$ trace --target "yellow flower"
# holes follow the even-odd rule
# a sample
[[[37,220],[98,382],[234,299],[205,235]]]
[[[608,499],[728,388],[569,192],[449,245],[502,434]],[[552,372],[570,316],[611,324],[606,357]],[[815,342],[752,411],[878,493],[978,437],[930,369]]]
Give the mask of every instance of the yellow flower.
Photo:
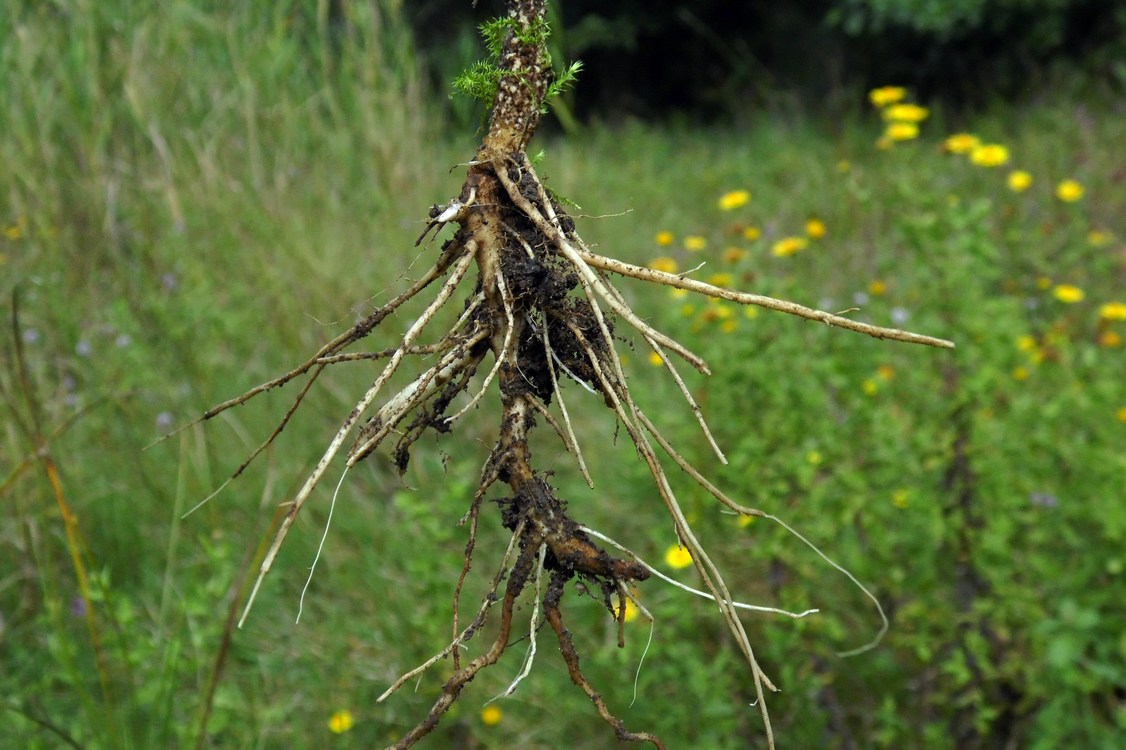
[[[713,305],[714,314],[717,319],[730,319],[734,314],[731,306],[718,299],[713,298],[708,302]]]
[[[721,331],[725,333],[732,333],[736,331],[738,327],[737,321],[733,319],[726,319],[721,325]]]
[[[825,224],[819,218],[811,218],[805,222],[805,230],[807,235],[812,239],[821,239],[826,235],[827,231]]]
[[[686,236],[683,242],[685,249],[695,252],[703,250],[707,245],[707,241],[704,237],[698,236]]]
[[[746,251],[735,247],[729,247],[724,251],[723,258],[724,262],[731,264],[735,264],[741,260],[746,256]]]
[[[744,528],[750,525],[755,522],[755,517],[747,514],[740,514],[737,518],[737,525],[742,528]]]
[[[678,265],[675,259],[668,257],[659,257],[650,261],[649,268],[671,274],[676,273],[678,269]]]
[[[1085,298],[1085,294],[1082,289],[1070,284],[1059,284],[1053,290],[1053,296],[1060,301],[1068,304],[1080,302]]]
[[[665,557],[665,561],[668,566],[675,569],[681,569],[692,565],[692,558],[690,552],[685,548],[679,545],[673,545],[666,550]]]
[[[1057,184],[1055,194],[1058,199],[1065,202],[1078,202],[1083,196],[1085,191],[1082,185],[1073,179],[1066,179]]]
[[[1026,380],[1030,374],[1027,368],[1021,366],[1017,366],[1012,372],[1012,376],[1015,380],[1022,381]]]
[[[653,366],[658,367],[664,365],[664,361],[660,354],[654,351],[649,353],[648,358],[649,363]]]
[[[887,285],[883,280],[875,279],[869,283],[868,288],[869,293],[873,296],[881,296],[885,294],[887,289]]]
[[[1028,172],[1021,170],[1014,170],[1008,175],[1007,182],[1009,189],[1018,193],[1025,191],[1030,187],[1033,181],[1032,177]]]
[[[696,309],[693,304],[684,304],[681,309],[681,313],[684,317],[688,318],[692,317],[695,313]]]
[[[628,623],[636,620],[640,613],[640,610],[633,600],[627,597],[624,604],[625,608],[623,616],[624,622]]]
[[[749,241],[756,241],[761,235],[761,230],[757,227],[753,226],[749,226],[743,229],[743,237]]]
[[[669,290],[669,295],[671,299],[677,300],[685,298],[690,294],[687,290],[680,288],[673,288]]]
[[[959,133],[947,137],[944,141],[943,147],[947,152],[957,154],[965,154],[971,152],[981,144],[980,139],[978,137],[968,133]]]
[[[736,190],[728,192],[721,196],[718,201],[718,205],[721,210],[728,211],[733,210],[747,204],[751,199],[751,193],[746,190]]]
[[[885,137],[893,141],[906,141],[918,137],[919,133],[918,127],[915,123],[909,122],[893,122],[885,129]]]
[[[1116,412],[1116,417],[1118,421],[1126,423],[1126,406],[1118,408]]]
[[[751,306],[747,306],[744,310],[744,314],[747,318],[751,319],[756,318],[759,312],[757,307]]]
[[[675,241],[675,237],[673,233],[669,231],[660,231],[655,236],[655,240],[656,244],[663,247],[671,245]]]
[[[883,116],[885,120],[904,123],[919,123],[926,119],[929,115],[929,109],[912,103],[903,103],[891,106],[883,110]]]
[[[894,144],[891,138],[886,135],[884,135],[876,141],[875,146],[880,150],[889,150]]]
[[[480,720],[487,726],[496,726],[503,719],[503,714],[500,708],[490,704],[482,709],[480,713]]]
[[[1023,351],[1034,351],[1037,347],[1037,341],[1035,337],[1030,335],[1023,335],[1018,337],[1016,343],[1018,350]]]
[[[876,373],[879,378],[885,381],[889,381],[895,377],[895,369],[890,365],[885,364],[878,367]]]
[[[1046,290],[1051,287],[1052,283],[1050,277],[1044,276],[1039,276],[1036,280],[1036,285],[1038,289],[1042,290]]]
[[[354,718],[351,712],[346,709],[335,711],[330,718],[328,722],[328,727],[331,732],[335,734],[342,734],[349,731],[354,725]]]
[[[1098,338],[1098,344],[1106,348],[1115,348],[1121,346],[1123,340],[1121,335],[1115,331],[1106,330],[1102,332]]]
[[[772,250],[772,254],[777,257],[785,257],[793,255],[806,247],[808,243],[805,238],[797,237],[786,237],[774,243]]]
[[[973,164],[988,168],[996,167],[1005,164],[1009,158],[1009,154],[1008,150],[1005,146],[998,144],[981,144],[972,149],[970,153],[970,159]]]
[[[1099,317],[1105,320],[1126,320],[1126,303],[1120,302],[1109,302],[1100,306],[1099,311]]]
[[[814,450],[807,453],[806,458],[807,462],[815,466],[821,464],[823,460],[822,456],[819,452]]]
[[[878,390],[878,385],[873,379],[865,379],[862,384],[862,389],[865,394],[871,396],[875,394]]]
[[[715,286],[724,287],[729,287],[733,281],[733,276],[729,273],[718,273],[710,276],[708,282]]]
[[[1109,244],[1113,239],[1113,235],[1105,230],[1093,229],[1088,233],[1087,238],[1089,244],[1094,247],[1103,247]]]
[[[904,509],[908,506],[909,496],[909,490],[901,488],[896,490],[892,494],[892,504],[899,509]]]
[[[851,169],[851,163],[847,160],[841,160],[837,162],[836,168],[838,172],[843,174],[849,172]]]
[[[889,86],[886,86],[874,89],[869,92],[869,99],[872,104],[877,107],[883,107],[900,101],[904,99],[906,95],[905,89],[901,87]]]

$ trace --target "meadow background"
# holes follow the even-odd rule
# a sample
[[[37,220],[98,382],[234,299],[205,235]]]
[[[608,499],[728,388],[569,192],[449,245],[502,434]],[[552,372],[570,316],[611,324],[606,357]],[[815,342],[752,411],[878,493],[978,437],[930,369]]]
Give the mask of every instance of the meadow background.
[[[293,394],[281,391],[154,443],[212,406],[284,371],[405,284],[435,246],[413,247],[429,207],[454,195],[476,143],[479,111],[447,100],[435,82],[450,59],[420,48],[399,3],[372,3],[312,4],[10,2],[0,16],[0,286],[6,318],[0,345],[0,748],[377,747],[398,736],[425,714],[444,678],[436,671],[381,705],[374,700],[394,678],[444,646],[465,531],[457,526],[495,429],[486,413],[420,448],[405,478],[377,456],[349,475],[299,624],[297,601],[327,518],[327,489],[301,515],[243,631],[232,624],[273,522],[373,373],[361,363],[332,372],[268,453],[208,504],[183,516],[225,480],[282,416]],[[678,487],[704,542],[744,601],[822,612],[805,619],[746,617],[759,658],[782,691],[770,703],[781,747],[1118,748],[1126,728],[1126,356],[1126,76],[1105,57],[1043,65],[1019,94],[928,98],[928,77],[900,92],[858,77],[820,105],[771,87],[704,124],[684,110],[664,118],[576,116],[567,108],[537,141],[551,188],[575,201],[580,232],[603,253],[699,277],[957,341],[955,352],[894,345],[784,317],[630,286],[632,303],[707,358],[715,375],[688,380],[730,461],[717,465],[677,393],[639,351],[628,361],[636,392],[677,444],[737,499],[782,517],[874,591],[891,621],[878,647],[844,659],[837,654],[871,642],[881,624],[872,602],[792,535],[764,520],[743,524],[685,485]],[[748,677],[710,604],[651,581],[639,593],[656,617],[650,648],[648,623],[635,618],[619,651],[614,625],[594,600],[569,593],[569,617],[589,676],[629,727],[657,732],[674,748],[765,747]],[[547,648],[515,697],[488,704],[520,669],[511,659],[478,678],[424,747],[604,748],[614,739]],[[692,583],[644,470],[597,402],[567,389],[598,487],[591,493],[556,442],[536,446],[579,519],[626,543],[667,572]],[[504,535],[483,523],[481,547],[498,553]],[[411,310],[370,342],[389,346]]]

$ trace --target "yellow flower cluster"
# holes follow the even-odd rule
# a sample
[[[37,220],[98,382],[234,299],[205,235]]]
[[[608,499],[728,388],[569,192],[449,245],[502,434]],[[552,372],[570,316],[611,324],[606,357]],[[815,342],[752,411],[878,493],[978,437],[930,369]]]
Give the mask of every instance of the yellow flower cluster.
[[[1110,328],[1112,321],[1126,321],[1126,303],[1115,301],[1105,303],[1099,307],[1099,331],[1096,343],[1105,348],[1116,348],[1122,346],[1123,342],[1122,334]]]
[[[1066,179],[1057,184],[1055,193],[1057,198],[1062,201],[1071,203],[1079,201],[1083,196],[1085,191],[1082,185],[1074,179]]]
[[[623,620],[627,623],[633,622],[640,615],[640,608],[634,603],[633,599],[627,597],[624,602],[625,610],[623,616]],[[634,596],[637,595],[635,591]]]
[[[787,257],[793,255],[807,247],[808,242],[805,238],[793,236],[789,236],[781,239],[774,243],[771,251],[774,256],[779,257]]]
[[[705,237],[692,235],[684,238],[683,243],[685,249],[692,252],[699,252],[707,247],[707,241]]]
[[[1002,144],[982,142],[979,137],[970,133],[963,132],[949,135],[943,142],[943,150],[952,154],[968,155],[972,164],[985,168],[995,168],[1010,162],[1010,153],[1008,148]],[[1055,196],[1061,201],[1071,203],[1081,200],[1085,192],[1084,186],[1074,179],[1069,178],[1061,181],[1056,185]],[[1021,193],[1029,189],[1034,181],[1033,177],[1028,171],[1017,169],[1010,172],[1007,177],[1007,187],[1015,193]]]
[[[1103,304],[1099,309],[1099,315],[1101,319],[1109,321],[1126,321],[1126,303],[1114,301]]]
[[[1021,170],[1014,170],[1008,175],[1007,182],[1009,189],[1018,193],[1023,192],[1029,188],[1032,184],[1033,180],[1032,176],[1028,172]]]
[[[889,86],[885,86],[873,90],[869,92],[869,100],[875,106],[880,108],[900,102],[906,97],[906,91],[903,87]]]
[[[919,131],[917,124],[906,122],[894,122],[889,124],[885,132],[885,137],[889,140],[894,142],[911,140],[918,137]]]
[[[1112,234],[1106,231],[1098,229],[1093,229],[1088,233],[1087,238],[1089,244],[1093,247],[1103,247],[1108,245],[1112,242],[1114,238]]]
[[[339,710],[332,714],[328,722],[328,727],[331,732],[335,734],[342,734],[351,730],[354,725],[354,718],[352,714],[348,709]]]
[[[805,222],[805,228],[807,236],[812,239],[821,239],[826,235],[827,231],[825,224],[819,219],[815,218],[811,218]]]
[[[734,190],[726,193],[719,198],[718,202],[718,206],[721,210],[728,211],[736,209],[745,205],[751,201],[751,193],[746,190]]]
[[[885,120],[890,122],[917,123],[924,121],[929,115],[929,109],[912,103],[902,103],[887,107],[882,111],[882,115]]]
[[[951,154],[968,155],[971,163],[981,167],[990,168],[996,167],[1006,164],[1011,157],[1008,148],[1002,144],[992,143],[985,143],[977,136],[970,133],[960,132],[948,136],[943,142],[943,150]],[[1010,174],[1009,183],[1012,189],[1019,192],[1027,188],[1031,183],[1031,177],[1027,172],[1017,171]]]
[[[1085,294],[1083,290],[1076,286],[1068,284],[1058,284],[1052,291],[1053,296],[1058,300],[1066,304],[1072,304],[1080,302],[1085,298]]]
[[[929,109],[905,100],[907,92],[901,87],[886,86],[869,91],[869,101],[881,111],[881,115],[887,124],[883,135],[877,142],[877,147],[887,150],[895,143],[913,140],[919,136],[919,124],[929,116]]]
[[[970,153],[981,145],[981,141],[978,137],[968,133],[958,133],[947,137],[943,143],[944,150],[953,154],[966,154]]]
[[[682,569],[692,565],[692,557],[690,552],[682,546],[678,545],[672,545],[666,550],[665,557],[665,561],[668,566],[674,569]]]
[[[969,156],[972,163],[978,166],[989,168],[1000,166],[1009,161],[1009,151],[1005,146],[998,144],[980,144],[971,150]]]

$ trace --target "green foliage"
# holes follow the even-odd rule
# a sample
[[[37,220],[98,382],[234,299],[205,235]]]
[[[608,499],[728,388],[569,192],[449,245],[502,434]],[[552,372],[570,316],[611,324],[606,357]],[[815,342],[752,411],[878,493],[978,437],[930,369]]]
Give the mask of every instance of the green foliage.
[[[549,86],[544,99],[545,104],[540,110],[546,114],[546,103],[565,92],[572,86],[577,79],[578,74],[582,71],[582,61],[574,61],[561,71],[556,74],[553,81]]]
[[[1066,11],[1080,4],[1077,0],[922,0],[840,0],[828,17],[829,23],[838,24],[849,34],[881,34],[893,27],[905,28],[944,40],[969,35],[982,30],[995,31],[1016,17],[1039,17],[1048,36],[1040,41],[1044,44],[1059,44],[1063,30],[1063,17]]]
[[[823,613],[795,623],[772,621],[758,626],[757,654],[785,692],[774,698],[775,730],[793,746],[993,747],[999,745],[1113,747],[1126,721],[1116,697],[1126,682],[1126,652],[1117,625],[1126,615],[1120,595],[1126,511],[1115,498],[1126,466],[1120,447],[1126,424],[1126,385],[1120,376],[1126,324],[1105,304],[1125,302],[1126,272],[1119,253],[1126,228],[1112,210],[1122,190],[1093,164],[1107,157],[1119,127],[1096,115],[1097,129],[1082,141],[1052,112],[1023,112],[1027,132],[1008,130],[1003,119],[980,122],[981,131],[1007,144],[1014,163],[1034,175],[1033,187],[1019,194],[1007,187],[1008,168],[978,167],[967,156],[941,153],[935,134],[879,151],[850,128],[836,147],[809,142],[798,132],[671,153],[662,139],[631,132],[632,149],[653,150],[684,197],[682,207],[665,201],[648,233],[671,229],[642,261],[696,270],[694,277],[839,310],[858,307],[850,316],[953,338],[960,348],[948,353],[873,341],[767,313],[748,318],[742,309],[676,294],[651,308],[655,320],[706,357],[715,376],[691,383],[730,462],[718,472],[721,485],[741,501],[780,515],[874,589],[891,616],[892,628],[880,647],[843,661],[834,654],[865,643],[877,624],[869,602],[791,536],[761,519],[744,528],[686,482],[680,490],[743,600]],[[697,466],[716,466],[687,411],[639,347],[633,390],[657,389],[641,405],[661,414]],[[706,615],[669,608],[657,626],[672,641],[707,626]],[[1089,188],[1075,204],[1056,198],[1056,185],[1071,176]],[[706,205],[737,188],[751,191],[750,203],[727,210]],[[792,254],[771,252],[787,237],[804,236],[806,248]],[[819,239],[805,233],[812,217],[828,229]],[[714,696],[739,689],[720,678]],[[587,231],[588,238],[610,246],[619,242]],[[635,199],[652,210],[653,198],[642,192]],[[766,165],[750,156],[778,152]],[[623,175],[636,191],[644,177]],[[649,482],[639,467],[637,492]],[[663,533],[651,547],[674,543]]]
[[[488,59],[484,61],[479,61],[457,75],[452,82],[453,93],[467,96],[489,106],[494,101],[503,72],[499,66],[504,40],[508,34],[515,33],[521,43],[546,45],[550,32],[549,24],[543,20],[526,32],[519,31],[513,18],[503,17],[482,24],[479,31],[485,43]],[[553,79],[544,96],[540,108],[542,113],[548,112],[548,103],[563,93],[573,84],[582,68],[581,61],[575,61],[562,70],[554,71]],[[550,65],[550,54],[546,64]]]

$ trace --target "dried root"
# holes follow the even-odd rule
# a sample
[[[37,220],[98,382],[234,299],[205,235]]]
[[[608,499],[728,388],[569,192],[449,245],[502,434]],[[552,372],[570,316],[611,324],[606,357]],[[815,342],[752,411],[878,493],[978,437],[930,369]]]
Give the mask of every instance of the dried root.
[[[707,373],[704,360],[635,315],[606,272],[742,303],[759,305],[883,338],[947,347],[949,342],[859,323],[771,298],[740,293],[594,255],[583,243],[569,217],[553,202],[522,152],[472,164],[458,210],[444,220],[459,222],[460,230],[444,247],[435,265],[415,284],[288,373],[206,412],[204,420],[308,373],[308,379],[277,428],[233,475],[237,476],[279,434],[317,378],[327,367],[358,360],[385,361],[378,376],[344,421],[291,505],[260,567],[243,621],[294,520],[353,431],[356,435],[344,461],[348,468],[377,450],[393,435],[398,436],[392,454],[401,471],[406,469],[412,446],[428,428],[445,433],[459,416],[482,401],[491,382],[499,383],[499,432],[464,521],[470,522],[465,561],[455,589],[453,639],[441,652],[397,680],[380,699],[452,654],[453,672],[427,717],[393,747],[407,748],[433,729],[475,674],[497,662],[508,648],[515,602],[533,582],[532,645],[542,617],[555,633],[572,680],[584,690],[620,739],[663,745],[655,735],[627,730],[582,673],[574,644],[563,622],[561,603],[565,582],[577,577],[602,594],[607,610],[619,619],[626,584],[647,580],[652,570],[622,546],[572,520],[564,502],[533,465],[527,438],[537,414],[548,422],[575,458],[584,477],[593,485],[560,390],[561,380],[574,380],[598,395],[613,412],[648,467],[680,541],[689,550],[707,591],[696,592],[714,600],[748,663],[769,744],[774,745],[764,694],[775,688],[760,667],[736,608],[751,608],[736,601],[681,510],[654,444],[721,503],[742,514],[765,515],[730,499],[681,456],[646,415],[630,392],[615,345],[615,327],[625,322],[661,356],[714,451],[723,460],[700,411],[669,358],[672,353]],[[490,590],[465,629],[458,625],[461,586],[472,564],[482,501],[497,483],[509,486],[510,495],[494,499],[512,536]],[[393,349],[368,354],[343,351],[362,340],[396,309],[445,275],[438,293]],[[418,342],[439,310],[453,299],[475,263],[479,274],[456,323],[431,345]],[[500,592],[500,632],[488,651],[462,665],[459,650],[482,627]],[[434,362],[396,393],[384,395],[384,387],[408,356],[434,356]],[[469,393],[471,378],[490,355],[493,361],[479,390]],[[597,543],[604,540],[627,552],[625,559],[613,556]],[[534,649],[511,689],[528,673]],[[448,415],[460,396],[465,403]]]
[[[705,360],[636,315],[615,287],[608,273],[783,312],[880,338],[952,348],[940,339],[865,324],[773,298],[730,291],[688,278],[628,264],[592,253],[577,233],[570,217],[553,201],[523,153],[537,120],[545,77],[541,53],[515,35],[506,41],[501,64],[521,73],[502,78],[488,136],[472,162],[459,197],[433,210],[427,230],[450,222],[459,226],[432,266],[417,282],[287,373],[207,411],[201,419],[209,419],[264,392],[306,375],[306,382],[274,433],[233,473],[235,478],[277,437],[321,373],[329,367],[358,360],[384,363],[377,377],[342,422],[317,465],[293,499],[260,566],[240,627],[294,520],[352,434],[344,465],[351,468],[396,436],[392,456],[400,471],[407,469],[412,446],[428,429],[447,433],[459,416],[486,400],[492,382],[499,392],[497,437],[464,518],[468,525],[465,561],[455,586],[452,641],[428,661],[403,675],[379,699],[384,700],[407,681],[449,657],[453,671],[426,717],[392,747],[405,749],[434,729],[469,681],[501,658],[509,646],[516,602],[532,590],[531,651],[511,691],[530,669],[540,617],[552,628],[571,677],[621,739],[664,747],[655,735],[627,730],[584,675],[573,640],[563,621],[562,598],[566,583],[576,578],[601,595],[607,611],[621,623],[629,585],[649,579],[652,570],[626,549],[572,519],[566,503],[535,467],[527,439],[537,414],[550,424],[593,487],[559,386],[570,379],[598,396],[625,430],[650,472],[680,541],[690,552],[708,598],[714,600],[748,664],[769,747],[774,746],[765,692],[776,689],[761,669],[736,609],[748,606],[735,601],[720,572],[694,534],[671,487],[656,446],[721,503],[742,514],[767,515],[730,499],[681,456],[644,413],[629,387],[616,348],[617,326],[628,326],[661,357],[716,455],[723,459],[698,407],[673,365],[672,354],[707,374]],[[492,498],[511,537],[490,588],[467,626],[459,624],[461,587],[473,562],[483,501],[494,487],[508,487],[504,495]],[[348,352],[405,303],[444,278],[432,300],[393,349],[367,353]],[[477,275],[456,323],[429,345],[419,342],[438,311],[453,300],[476,266]],[[498,635],[487,651],[462,664],[460,649],[479,631],[499,601]],[[392,376],[415,355],[433,356],[434,362],[395,394],[383,392]],[[514,14],[542,12],[542,2],[513,2]],[[481,387],[470,393],[472,376],[491,358]],[[599,544],[602,540],[625,552],[616,558]]]

